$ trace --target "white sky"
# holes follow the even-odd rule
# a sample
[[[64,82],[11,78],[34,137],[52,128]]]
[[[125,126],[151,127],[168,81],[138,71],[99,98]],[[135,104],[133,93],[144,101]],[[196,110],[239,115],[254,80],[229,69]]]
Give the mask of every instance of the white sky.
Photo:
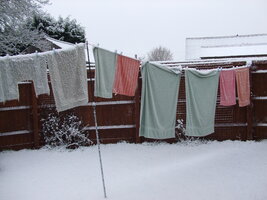
[[[175,60],[185,60],[185,37],[192,37],[252,34],[259,33],[267,33],[267,11],[267,0],[50,0],[51,5],[45,7],[46,11],[56,18],[60,15],[63,17],[69,16],[77,20],[86,30],[86,37],[90,43],[96,44],[99,43],[100,47],[119,52],[132,57],[136,54],[139,56],[145,56],[154,47],[161,45],[170,49],[173,54]]]

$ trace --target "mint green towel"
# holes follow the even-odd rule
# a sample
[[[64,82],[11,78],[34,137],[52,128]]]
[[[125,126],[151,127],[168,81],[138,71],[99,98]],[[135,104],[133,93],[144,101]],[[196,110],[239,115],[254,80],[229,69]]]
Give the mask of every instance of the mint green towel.
[[[186,97],[186,132],[185,134],[189,136],[205,136],[214,132],[214,128],[215,112],[217,97],[218,86],[219,78],[219,74],[218,70],[201,70],[201,71],[193,69],[185,70],[185,75]]]
[[[93,48],[93,52],[95,61],[95,77],[94,96],[96,96],[104,98],[112,98],[112,91],[115,74],[116,61],[116,57],[117,57],[115,53],[102,49],[98,47],[94,47],[96,48]]]
[[[174,138],[175,136],[175,131],[176,111],[178,98],[178,94],[180,79],[180,71],[178,70],[168,68],[164,65],[154,64],[147,62],[142,67],[142,84],[141,105],[140,128],[140,136],[143,136],[147,138],[159,139]]]

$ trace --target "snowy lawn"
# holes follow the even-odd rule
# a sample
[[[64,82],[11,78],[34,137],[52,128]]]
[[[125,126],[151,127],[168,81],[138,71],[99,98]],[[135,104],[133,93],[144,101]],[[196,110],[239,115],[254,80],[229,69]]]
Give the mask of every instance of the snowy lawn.
[[[267,200],[267,140],[260,142],[237,142],[227,141],[223,142],[163,144],[130,144],[122,143],[118,144],[102,145],[102,152],[106,182],[108,199],[113,200],[188,200],[239,200]],[[97,150],[96,146],[73,150],[49,150],[45,149],[37,150],[6,151],[0,153],[0,200],[90,200],[104,199],[103,194]]]

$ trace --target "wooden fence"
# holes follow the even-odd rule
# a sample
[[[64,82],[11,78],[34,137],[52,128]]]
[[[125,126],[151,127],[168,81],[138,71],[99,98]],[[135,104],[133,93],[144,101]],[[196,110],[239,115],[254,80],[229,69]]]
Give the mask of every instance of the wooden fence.
[[[253,68],[251,68],[251,97],[252,103],[250,106],[241,108],[237,106],[239,105],[228,107],[219,106],[217,101],[215,125],[215,133],[204,138],[218,140],[258,140],[267,138],[267,60],[255,59],[253,62]],[[54,109],[55,107],[53,96],[41,95],[36,99],[33,86],[31,82],[19,83],[20,101],[15,100],[0,104],[0,149],[10,149],[37,148],[43,145],[43,140],[41,134],[42,119],[45,113],[50,112],[50,108]],[[141,78],[139,82],[135,97],[128,97],[120,95],[114,95],[112,99],[95,98],[99,133],[100,137],[102,143],[115,143],[121,141],[137,143],[150,140],[139,137],[139,122],[140,108],[141,86]],[[78,116],[89,133],[89,137],[94,143],[96,139],[91,98],[92,100],[93,88],[90,84],[94,84],[94,80],[91,80],[88,73],[88,86],[89,104],[61,113],[63,115],[70,112]],[[227,62],[223,61],[219,62],[207,61],[203,62],[181,63],[164,63],[171,66],[179,64],[186,66],[200,68],[209,68],[238,66],[246,64],[243,60]],[[182,120],[185,125],[185,121],[186,111],[185,106],[185,91],[184,78],[182,76],[179,94],[177,114],[177,119]],[[178,133],[182,132],[177,128],[177,138],[165,141],[174,142],[184,137]]]

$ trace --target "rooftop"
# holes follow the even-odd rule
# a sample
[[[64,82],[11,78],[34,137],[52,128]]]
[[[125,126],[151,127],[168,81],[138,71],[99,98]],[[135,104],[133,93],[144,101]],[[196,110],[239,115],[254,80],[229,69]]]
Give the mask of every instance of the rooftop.
[[[247,57],[256,57],[267,56],[267,34],[253,34],[249,35],[240,35],[228,36],[206,37],[202,37],[186,38],[186,60],[208,59],[213,58],[224,58]]]

